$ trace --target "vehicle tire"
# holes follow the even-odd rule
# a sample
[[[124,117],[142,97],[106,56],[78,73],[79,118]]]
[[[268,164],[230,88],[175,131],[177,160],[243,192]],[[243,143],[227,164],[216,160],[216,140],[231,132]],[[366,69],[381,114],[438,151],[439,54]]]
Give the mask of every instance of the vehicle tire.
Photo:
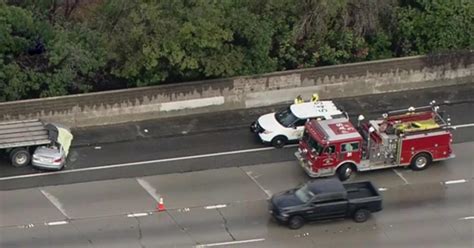
[[[284,136],[277,136],[273,138],[271,142],[274,147],[277,148],[282,148],[287,142],[287,138]]]
[[[367,221],[367,220],[370,216],[371,212],[365,209],[358,209],[358,210],[354,212],[353,218],[355,222],[360,223]]]
[[[15,167],[21,167],[25,166],[29,164],[31,159],[31,156],[28,150],[24,148],[14,148],[10,153],[11,164]]]
[[[289,219],[288,226],[289,228],[295,230],[301,228],[304,224],[305,221],[304,220],[301,216],[293,216]]]
[[[249,128],[250,130],[250,132],[255,133],[257,133],[258,130],[256,128],[256,121],[252,122]]]
[[[342,181],[344,181],[348,179],[354,174],[355,170],[354,166],[348,163],[341,165],[337,170],[337,174],[338,178]]]
[[[411,169],[417,171],[426,169],[426,168],[431,164],[432,160],[430,155],[426,153],[420,153],[413,158],[410,165]]]

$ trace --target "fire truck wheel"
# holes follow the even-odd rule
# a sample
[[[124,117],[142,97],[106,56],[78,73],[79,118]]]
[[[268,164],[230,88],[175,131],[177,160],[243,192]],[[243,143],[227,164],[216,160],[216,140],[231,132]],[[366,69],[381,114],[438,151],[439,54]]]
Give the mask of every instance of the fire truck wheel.
[[[352,176],[355,171],[353,166],[350,164],[347,163],[340,166],[337,171],[337,175],[341,181],[344,181],[348,179]]]
[[[414,170],[423,170],[427,168],[430,164],[432,160],[430,155],[426,153],[420,153],[413,158],[411,164],[411,168]]]
[[[287,138],[283,136],[278,136],[272,139],[272,145],[277,148],[281,148],[286,144],[287,140]]]

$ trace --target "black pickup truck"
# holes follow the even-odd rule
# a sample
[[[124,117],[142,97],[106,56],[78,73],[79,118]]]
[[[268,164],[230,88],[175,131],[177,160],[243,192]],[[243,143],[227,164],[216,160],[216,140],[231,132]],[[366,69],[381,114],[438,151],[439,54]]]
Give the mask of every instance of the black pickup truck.
[[[297,229],[303,226],[305,222],[309,221],[351,217],[357,222],[363,222],[367,220],[372,212],[376,212],[382,210],[382,198],[378,191],[370,181],[348,183],[343,183],[336,178],[328,178],[326,179],[317,179],[309,182],[297,188],[273,195],[269,201],[269,210],[271,215],[279,222],[287,225],[292,229]]]

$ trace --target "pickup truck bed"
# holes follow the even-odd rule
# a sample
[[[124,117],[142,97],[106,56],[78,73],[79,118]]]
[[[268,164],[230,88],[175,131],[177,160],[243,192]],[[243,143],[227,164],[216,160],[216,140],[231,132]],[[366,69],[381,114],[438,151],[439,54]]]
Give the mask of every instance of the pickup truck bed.
[[[380,196],[378,192],[374,187],[372,183],[368,182],[358,182],[354,183],[347,183],[343,184],[343,185],[347,192],[347,199],[350,200],[362,198],[376,197]]]

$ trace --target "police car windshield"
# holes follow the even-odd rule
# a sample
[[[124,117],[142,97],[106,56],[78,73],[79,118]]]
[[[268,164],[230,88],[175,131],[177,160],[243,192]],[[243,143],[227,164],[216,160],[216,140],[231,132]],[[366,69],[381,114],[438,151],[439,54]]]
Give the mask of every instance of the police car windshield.
[[[321,154],[322,151],[324,147],[322,146],[310,136],[307,130],[305,130],[305,131],[302,138],[309,146],[313,151],[313,149],[315,150],[317,154]]]
[[[286,110],[279,112],[278,111],[275,115],[276,120],[283,126],[288,127],[295,122],[298,118],[291,112],[290,108],[287,108]]]

